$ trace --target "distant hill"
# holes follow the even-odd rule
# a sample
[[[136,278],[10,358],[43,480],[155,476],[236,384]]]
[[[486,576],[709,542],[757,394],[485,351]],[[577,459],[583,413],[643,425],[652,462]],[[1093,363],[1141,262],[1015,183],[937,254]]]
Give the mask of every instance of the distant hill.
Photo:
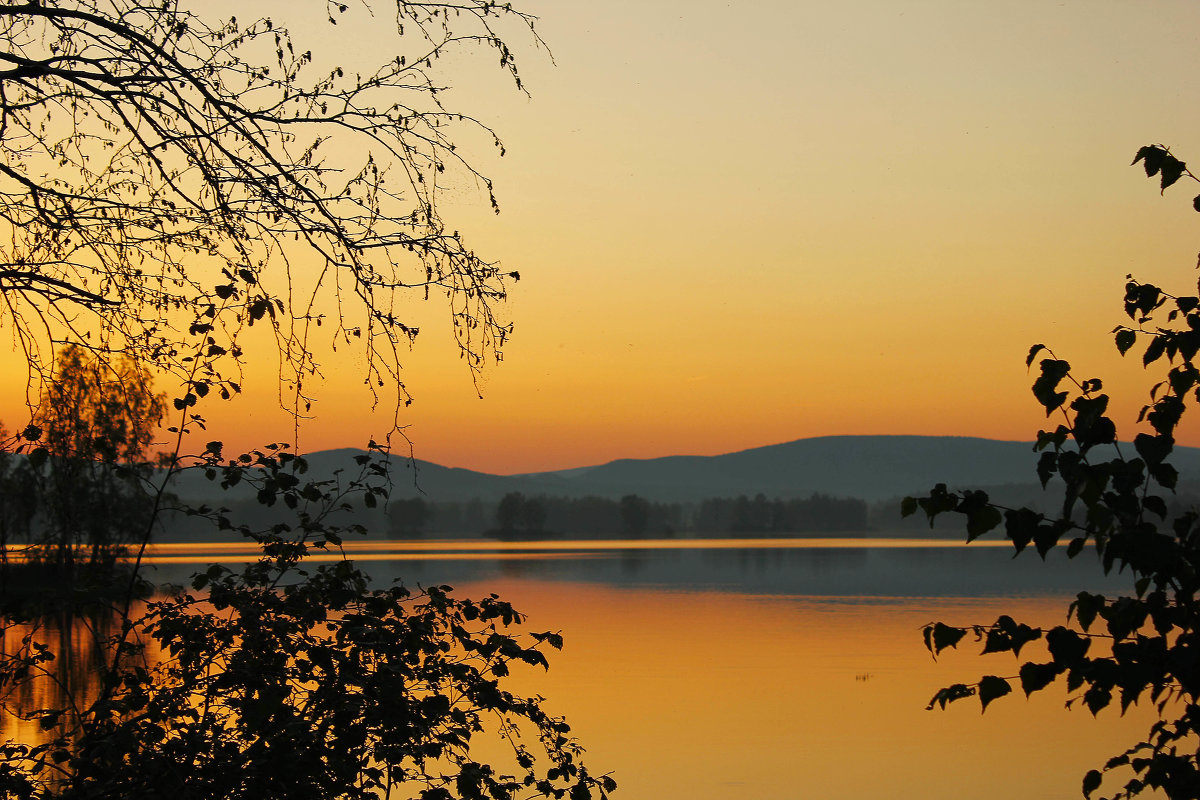
[[[696,500],[704,497],[761,492],[771,497],[806,496],[815,492],[873,500],[922,491],[941,481],[966,486],[1028,482],[1033,476],[1037,458],[1030,444],[971,438],[903,436],[834,436],[805,439],[716,456],[677,456],[642,460],[624,459],[597,466],[572,479],[581,488],[586,485],[587,492],[608,496],[632,492],[660,500]]]
[[[422,497],[437,502],[480,500],[495,501],[508,492],[573,497],[592,495],[613,497],[634,493],[655,501],[694,501],[708,497],[763,493],[770,497],[802,497],[817,493],[875,501],[922,492],[941,481],[958,488],[1034,484],[1037,456],[1030,443],[963,437],[886,436],[831,436],[806,439],[715,456],[674,456],[650,459],[622,459],[605,464],[560,471],[503,476],[392,457],[393,498]],[[341,467],[346,475],[355,470],[353,457],[364,452],[348,449],[308,454],[311,476],[325,478]],[[187,499],[212,501],[220,495],[215,486],[196,474],[184,477],[174,489]],[[1177,447],[1172,459],[1184,479],[1200,475],[1200,448]]]
[[[574,495],[574,485],[553,473],[533,476],[502,476],[443,466],[427,461],[406,459],[393,455],[390,459],[390,474],[392,482],[392,496],[399,498],[422,496],[429,500],[452,501],[476,499],[497,500],[513,490],[533,495],[540,494]],[[252,500],[254,493],[247,484],[241,484],[226,492],[221,492],[218,482],[209,481],[199,470],[187,470],[172,481],[172,491],[189,502],[226,503]],[[309,453],[303,456],[309,467],[305,475],[308,479],[323,480],[332,478],[339,473],[344,480],[351,480],[359,474],[360,467],[355,461],[356,457],[368,455],[367,451],[347,448]]]
[[[1034,483],[1037,458],[1031,443],[962,437],[886,436],[832,436],[805,439],[716,456],[674,456],[650,459],[622,459],[601,465],[562,471],[506,476],[497,476],[417,462],[417,482],[429,500],[497,499],[508,491],[566,496],[593,495],[615,497],[632,493],[657,501],[689,501],[714,496],[763,493],[771,497],[807,496],[815,492],[874,501],[925,491],[941,481],[960,488]],[[1171,459],[1184,477],[1200,476],[1200,448],[1177,447]],[[395,468],[395,497],[418,496],[412,484],[412,467]]]

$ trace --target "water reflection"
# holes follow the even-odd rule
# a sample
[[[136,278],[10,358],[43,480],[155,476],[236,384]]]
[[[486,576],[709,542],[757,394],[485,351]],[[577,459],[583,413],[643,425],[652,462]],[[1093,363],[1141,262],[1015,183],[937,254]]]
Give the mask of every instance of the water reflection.
[[[760,800],[767,797],[876,798],[976,798],[1078,796],[1082,774],[1132,744],[1149,728],[1150,709],[1136,707],[1123,718],[1109,708],[1094,721],[1087,713],[1063,712],[1063,693],[1005,697],[981,716],[974,700],[940,713],[923,710],[937,687],[989,674],[1012,675],[1018,665],[1009,654],[980,657],[968,641],[934,663],[921,645],[920,627],[935,619],[958,624],[990,622],[1003,612],[1029,624],[1059,624],[1076,590],[1110,591],[1125,583],[1120,576],[1104,578],[1090,552],[1070,562],[1057,553],[1044,563],[1031,552],[1014,561],[1007,547],[859,540],[816,543],[810,539],[795,543],[681,542],[364,543],[349,550],[379,582],[450,583],[463,597],[497,593],[528,615],[529,630],[561,630],[568,644],[547,673],[531,668],[514,672],[515,690],[550,697],[549,711],[565,714],[597,767],[615,770],[624,800]],[[65,619],[42,624],[70,655],[58,683],[84,686],[94,664],[100,620],[83,625]],[[184,581],[198,562],[241,560],[246,552],[232,545],[161,548],[151,559],[161,580]],[[38,732],[9,726],[0,738],[33,736]]]
[[[1027,701],[1018,694],[997,702],[982,716],[975,700],[941,713],[923,710],[934,690],[947,682],[972,681],[984,674],[1013,675],[1017,665],[1011,655],[980,657],[972,646],[933,662],[920,644],[920,625],[933,619],[964,622],[993,619],[1004,612],[1035,624],[1062,621],[1069,598],[997,599],[745,596],[727,592],[680,592],[532,580],[488,580],[459,587],[464,592],[498,591],[529,613],[532,629],[561,629],[567,644],[548,672],[524,671],[517,679],[552,700],[554,710],[567,714],[594,763],[615,769],[621,788],[617,796],[633,800],[752,800],[799,797],[851,799],[1078,797],[1081,775],[1134,742],[1150,726],[1150,710],[1143,706],[1122,717],[1110,709],[1094,720],[1089,714],[1063,711],[1064,694],[1048,691]]]
[[[29,744],[44,741],[74,729],[82,712],[99,695],[101,676],[110,653],[106,643],[118,627],[118,615],[114,610],[95,602],[79,606],[58,602],[40,609],[27,604],[21,611],[20,621],[9,620],[0,626],[0,655],[5,661],[23,659],[38,645],[46,647],[55,657],[38,665],[31,677],[6,686],[6,691],[0,695],[0,740],[11,739]],[[46,731],[29,714],[46,709],[60,709],[67,712],[52,729]]]
[[[1011,546],[1004,542],[977,542],[969,546],[941,540],[803,538],[799,539],[490,542],[434,541],[401,542],[375,541],[350,543],[345,550],[381,583],[400,579],[410,584],[448,584],[514,578],[608,585],[627,588],[650,587],[681,591],[723,591],[744,594],[825,596],[943,596],[950,597],[1033,596],[1084,590],[1111,591],[1128,583],[1122,576],[1104,577],[1091,551],[1069,561],[1061,551],[1052,552],[1045,563],[1031,551],[1014,560]],[[159,580],[183,582],[196,565],[211,560],[234,561],[249,557],[250,551],[199,544],[162,547],[151,556]]]

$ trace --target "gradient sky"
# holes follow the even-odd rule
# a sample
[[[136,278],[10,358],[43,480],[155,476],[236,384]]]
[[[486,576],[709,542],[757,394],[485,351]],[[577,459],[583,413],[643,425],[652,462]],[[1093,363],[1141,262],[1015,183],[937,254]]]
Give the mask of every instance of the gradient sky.
[[[521,4],[536,15],[554,57],[517,43],[531,98],[506,87],[491,58],[451,65],[449,103],[492,122],[509,148],[503,160],[480,146],[478,164],[495,180],[503,214],[493,217],[484,198],[464,188],[443,212],[476,249],[522,272],[505,313],[517,324],[502,364],[487,371],[480,400],[452,347],[448,319],[435,301],[412,309],[423,331],[406,365],[414,403],[402,416],[419,458],[502,474],[563,468],[629,457],[716,453],[827,434],[946,434],[1029,440],[1046,421],[1030,392],[1023,357],[1032,343],[1046,342],[1087,376],[1105,377],[1116,398],[1118,429],[1126,439],[1151,381],[1134,358],[1122,364],[1111,344],[1127,272],[1184,293],[1195,285],[1200,222],[1189,201],[1200,187],[1181,185],[1164,197],[1130,160],[1141,144],[1165,142],[1183,159],[1199,159],[1200,6],[1190,2],[770,2],[540,0]],[[327,360],[328,380],[299,438],[302,450],[355,445],[386,432],[392,413],[368,414],[357,361]],[[268,362],[248,380],[246,398],[208,411],[216,435],[241,448],[291,436],[290,422],[275,410],[274,364]],[[1181,440],[1200,445],[1200,433],[1185,422]]]

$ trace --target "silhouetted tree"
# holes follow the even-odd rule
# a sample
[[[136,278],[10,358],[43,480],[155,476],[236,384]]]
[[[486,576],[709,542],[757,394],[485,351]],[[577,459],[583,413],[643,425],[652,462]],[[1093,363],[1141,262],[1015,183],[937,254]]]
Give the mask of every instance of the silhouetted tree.
[[[519,516],[520,524],[527,532],[535,532],[544,530],[546,519],[546,511],[544,503],[539,498],[526,498],[521,508]]]
[[[510,492],[502,497],[496,507],[495,514],[495,521],[500,531],[505,532],[515,531],[521,523],[526,502],[524,495],[518,492]]]
[[[31,538],[31,527],[38,508],[38,495],[36,489],[36,476],[27,461],[4,449],[0,449],[0,593],[10,585],[8,568],[10,549],[20,543],[27,546]],[[8,443],[12,440],[11,434],[0,424],[0,442]]]
[[[153,510],[145,482],[148,478],[147,450],[165,413],[165,400],[153,390],[150,376],[130,359],[100,360],[77,344],[61,349],[51,381],[47,383],[32,425],[24,438],[38,442],[28,461],[37,479],[41,532],[34,552],[39,559],[65,566],[75,563],[77,548],[87,547],[87,561],[94,564],[112,561],[123,544],[146,538]]]
[[[410,537],[424,535],[427,526],[435,515],[429,503],[421,498],[410,498],[412,499],[393,500],[389,503],[390,509],[389,519],[394,532],[401,536]]]
[[[114,352],[171,372],[187,385],[178,398],[212,389],[226,395],[240,391],[241,334],[255,323],[271,325],[283,369],[281,374],[301,412],[309,400],[304,383],[319,371],[312,352],[317,340],[362,347],[368,384],[407,397],[399,377],[400,353],[417,332],[401,312],[403,302],[431,296],[448,300],[455,336],[472,370],[511,332],[492,310],[506,294],[501,267],[477,254],[441,216],[442,191],[452,180],[481,187],[495,205],[491,182],[468,162],[455,134],[484,134],[503,152],[499,138],[478,119],[449,107],[434,65],[464,49],[490,50],[518,88],[523,88],[507,35],[524,33],[538,46],[533,17],[506,3],[471,0],[451,5],[396,0],[373,10],[364,3],[281,6],[278,16],[218,19],[173,0],[59,0],[53,3],[17,2],[0,6],[0,211],[8,232],[0,248],[0,290],[4,314],[39,370],[49,366],[48,349],[89,340],[97,353]],[[305,42],[294,31],[328,18],[323,30]],[[329,56],[354,49],[354,68],[339,67]],[[362,47],[366,34],[380,44]]]
[[[511,492],[502,497],[495,509],[495,520],[499,534],[510,535],[517,533],[535,533],[544,531],[547,515],[546,507],[543,501],[537,498],[529,498],[518,492]]]
[[[311,569],[303,561],[312,549],[329,552],[362,528],[337,523],[354,498],[373,508],[386,497],[386,470],[372,454],[356,457],[358,473],[306,478],[307,462],[276,444],[226,459],[219,439],[185,451],[183,436],[207,430],[199,405],[240,393],[246,329],[265,325],[278,353],[277,376],[281,401],[298,417],[308,411],[319,345],[360,348],[366,385],[394,393],[396,410],[411,400],[400,377],[400,356],[418,332],[402,312],[405,301],[435,297],[447,301],[454,335],[469,369],[477,372],[511,333],[495,308],[518,275],[479,255],[441,217],[440,198],[455,179],[482,188],[495,208],[492,184],[465,159],[458,132],[494,134],[478,120],[447,106],[436,63],[463,47],[490,52],[520,89],[510,33],[539,42],[533,18],[507,3],[473,0],[448,4],[396,1],[373,10],[367,2],[280,6],[282,15],[321,14],[313,51],[278,18],[215,19],[172,0],[59,0],[0,4],[0,216],[7,225],[0,251],[0,312],[29,358],[29,370],[45,387],[38,417],[26,431],[31,457],[78,465],[121,464],[145,441],[98,387],[90,425],[110,428],[98,437],[54,406],[80,388],[110,385],[49,356],[65,345],[86,348],[101,374],[170,376],[175,438],[159,479],[190,465],[224,488],[248,485],[262,507],[286,507],[293,516],[259,528],[237,522],[224,507],[185,510],[260,544],[262,557],[236,574],[216,565],[136,618],[128,606],[108,646],[99,698],[74,698],[67,707],[4,709],[38,721],[50,740],[0,746],[0,794],[19,797],[376,798],[397,790],[428,800],[606,796],[613,780],[588,774],[566,724],[505,687],[510,662],[546,666],[543,649],[562,645],[554,632],[509,635],[521,616],[494,596],[477,603],[449,597],[446,587],[373,589],[349,560]],[[47,671],[52,655],[36,639],[22,639],[19,651],[0,654],[0,686],[7,688]],[[477,759],[470,746],[489,724],[516,766],[501,771]],[[156,409],[124,398],[123,408],[153,430]],[[356,66],[347,70],[329,59],[349,52]]]
[[[701,502],[696,512],[694,528],[699,532],[714,534],[762,534],[783,535],[818,531],[831,532],[865,531],[867,527],[867,506],[864,501],[854,498],[837,498],[815,493],[806,498],[778,499],[769,502],[761,492],[753,500],[743,495],[736,498],[708,498]]]
[[[1095,715],[1116,702],[1122,712],[1138,702],[1151,704],[1159,716],[1144,740],[1083,776],[1082,793],[1089,798],[1110,778],[1124,772],[1107,796],[1123,800],[1153,789],[1178,800],[1200,797],[1200,544],[1200,514],[1194,508],[1172,513],[1162,492],[1174,492],[1180,476],[1169,462],[1181,418],[1192,399],[1200,400],[1200,296],[1174,295],[1130,277],[1125,287],[1124,310],[1132,323],[1115,328],[1115,346],[1123,355],[1139,345],[1144,366],[1163,368],[1166,376],[1153,387],[1137,421],[1148,425],[1124,444],[1118,441],[1116,424],[1108,414],[1109,399],[1099,378],[1079,379],[1067,362],[1039,343],[1030,349],[1026,366],[1039,365],[1032,392],[1047,414],[1061,420],[1053,430],[1039,431],[1034,449],[1041,453],[1035,470],[1043,486],[1061,481],[1063,502],[1055,513],[999,506],[982,490],[949,492],[943,483],[923,497],[904,500],[903,514],[922,512],[931,520],[947,512],[965,516],[968,542],[1001,526],[1018,555],[1031,546],[1044,558],[1064,540],[1068,557],[1097,556],[1101,570],[1129,576],[1127,591],[1117,598],[1082,591],[1067,609],[1067,623],[1046,629],[1027,626],[1004,614],[993,623],[965,626],[934,623],[924,630],[926,647],[935,655],[973,633],[985,652],[1010,652],[1022,659],[1042,641],[1046,647],[1038,656],[1021,664],[1014,675],[989,675],[972,684],[955,684],[937,691],[929,707],[977,696],[984,708],[1018,686],[1029,696],[1064,678],[1071,704],[1080,703]],[[1184,176],[1195,179],[1185,164],[1160,145],[1141,148],[1133,163],[1143,162],[1148,176],[1159,176],[1163,192]]]
[[[646,532],[650,521],[651,509],[650,503],[643,498],[633,494],[622,496],[619,505],[619,510],[621,521],[621,530],[623,534],[635,537],[643,536]]]

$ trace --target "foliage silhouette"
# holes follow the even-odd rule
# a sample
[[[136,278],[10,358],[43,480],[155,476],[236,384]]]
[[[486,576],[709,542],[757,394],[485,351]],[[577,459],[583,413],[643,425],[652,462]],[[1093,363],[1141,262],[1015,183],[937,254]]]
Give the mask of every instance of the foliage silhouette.
[[[421,498],[411,498],[409,499],[394,499],[389,502],[389,526],[394,534],[403,537],[411,537],[422,536],[426,533],[427,527],[434,516],[430,504]]]
[[[238,576],[216,566],[196,578],[192,588],[205,590],[203,598],[184,593],[151,605],[149,614],[137,623],[162,655],[146,666],[131,657],[107,680],[113,685],[71,723],[68,734],[34,747],[18,745],[0,765],[0,773],[25,796],[100,797],[158,796],[201,797],[373,797],[391,787],[425,798],[507,798],[516,790],[544,796],[583,796],[612,789],[611,778],[588,776],[566,723],[543,712],[538,699],[515,696],[500,685],[513,662],[546,666],[540,647],[562,645],[556,633],[530,634],[523,643],[503,630],[521,619],[509,606],[493,596],[477,602],[452,599],[444,586],[412,594],[402,587],[370,591],[365,577],[345,561],[322,567],[302,581],[280,581],[301,554],[292,542],[275,541],[283,557],[261,561]],[[477,761],[470,752],[487,727],[513,747],[508,772]],[[541,742],[545,755],[539,760],[520,737],[521,728]],[[45,727],[58,724],[61,711],[40,711]]]
[[[59,351],[51,381],[47,383],[34,420],[23,433],[24,440],[36,443],[20,471],[38,505],[27,504],[25,512],[37,518],[22,521],[30,545],[25,552],[26,558],[70,569],[80,557],[90,565],[111,564],[128,543],[148,540],[157,503],[150,481],[152,470],[147,451],[165,414],[165,398],[153,391],[151,376],[128,358],[99,360],[80,346],[70,345]]]
[[[526,796],[604,798],[616,785],[610,776],[589,774],[567,723],[543,710],[541,697],[518,696],[504,687],[516,664],[547,668],[545,649],[562,647],[559,633],[512,633],[523,618],[495,595],[476,601],[454,598],[448,586],[372,588],[366,575],[344,559],[313,569],[305,560],[312,551],[338,551],[345,537],[364,532],[338,523],[356,497],[370,505],[387,496],[385,462],[360,455],[357,474],[306,480],[307,462],[280,445],[224,463],[219,442],[212,442],[201,467],[224,486],[249,484],[263,503],[296,509],[298,522],[254,530],[231,519],[225,509],[202,507],[191,511],[259,543],[263,556],[238,573],[217,565],[195,576],[190,587],[150,603],[145,615],[125,614],[104,648],[110,655],[94,698],[66,690],[63,706],[30,708],[6,702],[6,711],[54,733],[42,742],[10,742],[0,749],[0,789],[17,798],[171,796],[183,798],[370,797],[396,790],[424,800]],[[40,676],[53,677],[54,655],[45,644],[28,635],[19,649],[0,657],[0,697]],[[508,755],[491,764],[476,758],[472,748],[490,737],[505,746]],[[5,623],[10,629],[23,620],[10,614]]]
[[[542,498],[529,498],[518,492],[511,492],[504,495],[496,506],[495,513],[496,528],[486,532],[486,535],[501,538],[512,538],[537,535],[550,535],[545,529],[546,519],[546,510]]]
[[[10,234],[0,246],[0,286],[7,315],[37,377],[48,378],[50,351],[86,340],[97,353],[123,353],[189,384],[176,399],[189,405],[209,390],[225,395],[239,392],[243,332],[256,323],[270,325],[281,362],[280,375],[300,413],[311,400],[304,382],[321,371],[313,356],[317,341],[361,349],[365,380],[373,389],[394,388],[397,402],[408,400],[399,374],[401,353],[418,331],[401,313],[404,302],[437,295],[448,301],[455,336],[472,370],[505,341],[511,328],[493,312],[506,293],[504,280],[518,278],[474,252],[441,217],[442,190],[455,183],[477,185],[496,207],[492,183],[468,162],[456,139],[484,135],[503,154],[501,141],[484,123],[447,106],[438,60],[469,49],[494,52],[501,70],[523,91],[510,36],[524,37],[540,48],[534,18],[505,3],[471,0],[450,5],[394,0],[374,10],[367,4],[336,4],[288,9],[297,30],[309,25],[321,31],[315,42],[301,41],[280,19],[210,18],[174,0],[61,0],[55,3],[19,2],[0,6],[0,216]],[[353,68],[328,61],[334,52],[353,53]]]
[[[636,495],[631,494],[621,497],[619,504],[619,510],[621,521],[621,530],[624,535],[639,537],[644,535],[649,525],[652,509],[650,502]]]
[[[1121,800],[1155,789],[1174,799],[1200,797],[1200,513],[1193,509],[1172,514],[1162,492],[1173,492],[1180,477],[1169,461],[1178,427],[1190,399],[1200,400],[1200,371],[1194,362],[1200,349],[1200,297],[1177,295],[1128,277],[1123,308],[1132,323],[1113,330],[1116,347],[1123,356],[1139,346],[1144,367],[1165,370],[1136,421],[1149,427],[1122,446],[1099,378],[1078,379],[1067,362],[1039,343],[1030,349],[1026,365],[1039,364],[1033,393],[1048,415],[1063,419],[1053,430],[1038,432],[1035,450],[1041,453],[1035,470],[1043,486],[1060,481],[1064,489],[1061,510],[1049,515],[1026,508],[1002,508],[979,490],[950,491],[941,483],[926,496],[905,498],[901,512],[906,516],[922,511],[930,521],[947,512],[965,516],[968,542],[1001,526],[1019,555],[1031,545],[1042,557],[1064,544],[1070,558],[1094,551],[1104,572],[1129,573],[1130,593],[1113,598],[1081,591],[1068,608],[1067,623],[1047,629],[1030,627],[1004,614],[993,623],[960,627],[935,622],[924,629],[925,645],[935,655],[971,635],[983,644],[982,652],[1011,652],[1018,658],[1036,643],[1045,645],[1043,656],[1023,662],[1014,676],[986,676],[974,684],[956,684],[937,691],[929,708],[976,696],[984,709],[1018,685],[1028,697],[1064,677],[1071,706],[1080,702],[1095,715],[1115,702],[1123,713],[1136,702],[1152,703],[1159,717],[1142,741],[1083,776],[1082,793],[1091,798],[1111,776],[1128,775],[1107,797]],[[1148,176],[1160,176],[1163,192],[1184,176],[1196,178],[1161,144],[1140,148],[1133,164],[1143,163]]]
[[[34,473],[26,462],[7,450],[0,449],[0,585],[7,587],[9,583],[9,549],[18,542],[28,542],[32,531],[31,524],[37,509]],[[12,441],[12,435],[0,424],[0,442]]]
[[[58,672],[62,642],[24,634],[22,625],[39,609],[8,610],[3,629],[23,645],[0,658],[0,697],[4,712],[55,733],[47,740],[10,742],[0,749],[0,786],[16,797],[122,797],[170,793],[185,797],[370,796],[387,785],[425,797],[540,796],[604,797],[615,785],[609,776],[590,777],[565,723],[542,710],[541,698],[518,696],[503,686],[512,661],[547,666],[539,647],[562,645],[557,633],[513,634],[522,617],[493,595],[477,603],[452,597],[448,587],[373,589],[348,560],[312,571],[303,560],[313,548],[335,550],[344,536],[362,532],[330,524],[352,494],[377,490],[351,483],[292,481],[305,463],[280,452],[247,465],[219,468],[224,480],[235,474],[285,503],[297,497],[304,529],[245,530],[216,509],[197,510],[259,542],[266,556],[237,575],[217,566],[198,576],[191,589],[152,603],[149,614],[118,614],[118,632],[100,644],[111,660],[96,667],[100,687],[66,683]],[[492,733],[512,748],[508,761],[483,763],[470,748]],[[29,705],[27,686],[42,678],[62,687],[58,705]]]
[[[144,525],[114,520],[114,529],[140,535],[131,588],[119,602],[95,692],[65,691],[47,707],[18,702],[32,679],[56,680],[55,655],[19,611],[4,615],[0,635],[12,632],[19,646],[0,654],[0,704],[4,713],[39,724],[46,738],[0,744],[0,795],[24,798],[375,797],[397,791],[421,799],[606,796],[616,784],[588,772],[565,723],[543,710],[541,699],[509,692],[506,677],[517,664],[546,667],[544,649],[562,646],[557,632],[514,634],[522,617],[500,599],[458,600],[446,586],[373,588],[340,550],[344,537],[364,532],[343,520],[356,502],[373,509],[387,499],[387,468],[379,453],[357,457],[354,469],[319,479],[307,478],[307,462],[278,444],[226,459],[221,441],[185,448],[206,426],[200,407],[241,393],[244,332],[256,323],[268,326],[278,352],[280,393],[298,418],[308,411],[321,326],[329,344],[360,347],[368,386],[394,389],[396,409],[410,400],[400,376],[400,352],[418,333],[398,312],[407,298],[446,297],[461,353],[475,372],[512,330],[494,312],[511,274],[473,252],[442,220],[438,202],[451,174],[479,184],[496,206],[491,183],[464,159],[455,132],[480,131],[501,145],[484,123],[445,108],[434,63],[456,49],[473,47],[499,55],[500,68],[522,89],[507,35],[514,29],[540,46],[533,18],[505,4],[474,0],[449,5],[396,0],[386,57],[364,70],[324,65],[275,20],[209,20],[171,0],[64,0],[0,6],[0,215],[11,230],[0,250],[0,297],[44,397],[21,445],[30,463],[51,464],[50,475],[139,460],[161,418],[162,401],[148,389],[147,371],[176,381],[168,397],[173,440],[160,465]],[[176,509],[257,543],[262,557],[237,573],[216,565],[139,612],[131,592],[154,519],[170,508],[169,481],[188,468],[227,489],[249,486],[261,506],[288,512],[255,528],[220,506]],[[322,47],[337,49],[336,33],[386,35],[367,5],[329,3]],[[507,749],[495,766],[478,759],[471,748],[490,730]],[[60,533],[104,512],[94,496],[84,494]],[[340,552],[341,560],[315,569],[306,559],[314,550]],[[356,46],[356,61],[379,51]]]

